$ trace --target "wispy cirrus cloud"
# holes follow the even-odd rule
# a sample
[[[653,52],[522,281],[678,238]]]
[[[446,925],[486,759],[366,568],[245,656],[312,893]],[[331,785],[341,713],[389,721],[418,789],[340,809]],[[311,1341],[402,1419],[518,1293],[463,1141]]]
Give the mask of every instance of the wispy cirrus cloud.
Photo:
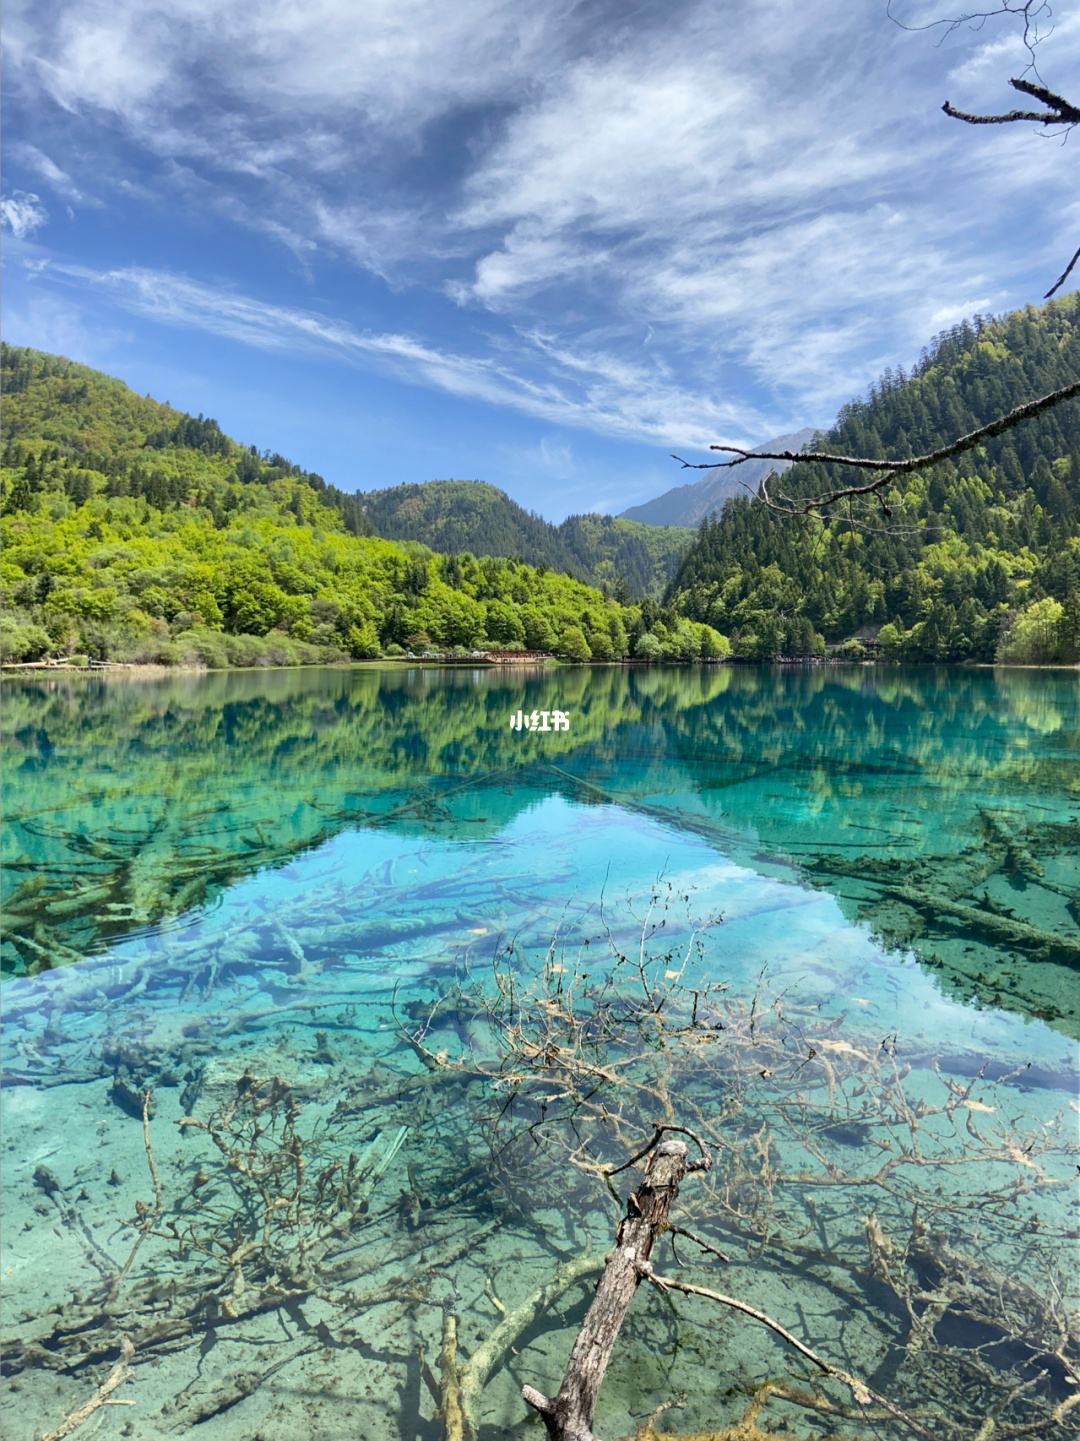
[[[33,184],[70,199],[106,188],[125,217],[147,225],[156,272],[192,270],[190,250],[162,260],[158,230],[198,225],[209,238],[203,270],[249,288],[249,248],[277,249],[278,283],[268,288],[280,313],[304,314],[304,286],[320,289],[323,316],[359,314],[353,280],[382,287],[376,333],[410,337],[409,378],[525,413],[648,439],[752,437],[822,419],[886,365],[909,361],[945,316],[1034,300],[1071,252],[1067,155],[1030,133],[975,132],[940,115],[941,100],[992,109],[1025,56],[1016,31],[997,27],[913,34],[890,23],[884,2],[765,0],[750,8],[733,0],[644,0],[630,11],[616,0],[559,0],[530,8],[510,0],[310,0],[254,0],[246,7],[198,0],[10,0],[7,21],[11,104],[34,120],[35,143],[12,150]],[[1080,59],[1080,14],[1061,16],[1039,55],[1049,74]],[[895,1],[912,25],[939,13],[930,0]],[[129,276],[136,243],[120,221],[115,257]],[[30,234],[34,213],[18,209],[12,222]],[[131,285],[116,288],[117,304],[131,305]]]
[[[269,303],[236,291],[209,286],[178,274],[138,267],[97,270],[63,261],[32,261],[35,283],[81,290],[86,296],[105,297],[129,312],[166,325],[191,328],[258,349],[292,355],[335,356],[344,361],[389,371],[408,383],[519,412],[544,422],[665,445],[703,446],[720,436],[742,442],[775,426],[776,419],[740,404],[719,402],[702,392],[689,392],[664,373],[594,351],[578,355],[537,334],[519,336],[514,347],[504,345],[498,358],[435,346],[411,335],[358,327],[315,311]]]
[[[57,194],[67,201],[83,204],[97,204],[93,197],[88,196],[75,182],[72,177],[51,158],[36,146],[27,143],[17,142],[11,146],[10,154],[39,177]]]
[[[759,12],[701,11],[689,29],[584,58],[514,114],[465,182],[466,200],[454,218],[495,243],[478,256],[471,279],[454,285],[455,298],[508,314],[547,309],[569,274],[603,292],[600,304],[661,328],[669,355],[695,346],[717,365],[743,366],[762,384],[785,384],[803,406],[817,414],[929,339],[936,318],[971,305],[1008,305],[1018,264],[1057,253],[1058,220],[1017,254],[1015,216],[1017,184],[1046,201],[1063,187],[1059,157],[1046,152],[1019,183],[1032,138],[1010,135],[1008,161],[995,140],[940,121],[940,96],[913,67],[913,53],[876,40],[837,64],[838,42],[846,27],[833,8],[772,6],[772,30]],[[965,94],[1018,45],[980,38],[975,52],[950,74]],[[795,61],[814,83],[790,84]]]
[[[435,116],[521,86],[554,66],[575,34],[574,14],[582,8],[569,0],[530,10],[501,0],[460,0],[452,6],[425,0],[367,0],[361,12],[347,0],[311,0],[301,8],[287,0],[253,0],[241,7],[197,0],[81,0],[11,0],[6,21],[11,62],[21,74],[70,112],[100,109],[140,125],[149,124],[157,136],[210,135],[226,94],[232,98],[232,122],[222,137],[224,149],[261,142],[261,161],[252,147],[248,160],[271,165],[308,146],[302,134],[266,124],[273,115],[363,115],[370,126],[414,134]],[[200,81],[203,112],[184,113]]]

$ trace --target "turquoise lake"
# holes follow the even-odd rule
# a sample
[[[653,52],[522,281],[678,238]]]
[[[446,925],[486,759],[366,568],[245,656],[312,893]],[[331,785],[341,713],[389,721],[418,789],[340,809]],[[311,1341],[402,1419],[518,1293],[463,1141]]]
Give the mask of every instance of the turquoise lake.
[[[762,1308],[827,1359],[921,1414],[930,1435],[973,1437],[991,1413],[1020,1428],[1068,1402],[1077,1347],[1063,1319],[1076,1266],[1077,1046],[1080,1023],[1080,695],[1077,673],[872,667],[451,669],[396,667],[132,678],[46,677],[5,685],[3,1305],[8,1367],[0,1413],[8,1436],[42,1436],[93,1395],[131,1339],[131,1374],[76,1435],[440,1440],[449,1433],[436,1399],[449,1317],[462,1365],[518,1313],[520,1324],[471,1394],[481,1441],[540,1434],[519,1398],[523,1381],[555,1392],[593,1275],[564,1276],[585,1255],[604,1257],[633,1172],[599,1185],[597,1166],[624,1160],[660,1113],[709,1137],[717,1164],[680,1199],[725,1261],[665,1242],[656,1266]],[[735,1427],[764,1382],[792,1393],[762,1400],[761,1435],[910,1435],[830,1381],[816,1410],[805,1397],[817,1375],[773,1334],[725,1309],[641,1288],[615,1354],[596,1420],[603,1440]],[[513,730],[517,709],[568,711],[568,733]],[[663,1025],[625,1008],[645,995],[673,988]],[[552,1028],[542,1057],[524,1033],[537,1017]],[[571,1058],[562,1015],[586,1010]],[[529,1298],[559,1273],[566,1282],[525,1316]]]

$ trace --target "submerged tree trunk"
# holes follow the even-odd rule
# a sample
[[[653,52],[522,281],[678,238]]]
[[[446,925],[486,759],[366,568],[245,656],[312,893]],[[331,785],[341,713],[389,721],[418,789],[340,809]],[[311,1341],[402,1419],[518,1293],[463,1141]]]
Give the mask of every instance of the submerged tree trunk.
[[[608,1258],[589,1309],[573,1347],[560,1391],[553,1400],[527,1385],[522,1390],[524,1401],[542,1416],[551,1441],[594,1441],[592,1422],[599,1393],[618,1333],[658,1236],[666,1228],[669,1210],[688,1168],[688,1151],[685,1142],[670,1138],[659,1143],[650,1154],[642,1185],[628,1197],[626,1215],[616,1231],[616,1246]]]

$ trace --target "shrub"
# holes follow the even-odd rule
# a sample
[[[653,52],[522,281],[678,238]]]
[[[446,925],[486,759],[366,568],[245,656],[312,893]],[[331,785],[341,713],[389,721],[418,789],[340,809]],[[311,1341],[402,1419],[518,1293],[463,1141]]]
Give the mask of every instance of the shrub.
[[[192,628],[177,635],[174,639],[174,643],[187,658],[184,663],[193,664],[200,664],[213,669],[225,668],[230,664],[226,638],[222,633],[200,628]]]
[[[1010,620],[999,641],[995,660],[1007,664],[1031,664],[1050,663],[1061,658],[1065,610],[1060,602],[1051,597],[1032,603]]]
[[[588,633],[587,643],[592,659],[603,661],[612,660],[615,656],[615,649],[610,637],[606,632],[593,630]]]
[[[535,608],[530,607],[522,610],[522,616],[525,632],[525,639],[527,647],[532,650],[549,652],[554,650],[557,644],[556,632],[544,614]]]
[[[903,653],[906,638],[902,626],[892,622],[888,622],[881,627],[878,636],[878,640],[884,654],[890,657],[897,657]]]
[[[564,628],[559,636],[557,652],[560,657],[573,661],[584,662],[589,661],[592,655],[589,645],[581,628],[575,625],[571,625]]]
[[[349,627],[345,640],[346,648],[351,656],[358,659],[375,658],[382,654],[382,650],[375,627],[371,621],[365,621],[360,624],[354,624]]]
[[[259,638],[248,635],[226,635],[224,639],[227,659],[229,666],[245,667],[260,664],[262,644]]]
[[[728,658],[732,652],[731,643],[726,636],[707,624],[699,624],[697,628],[699,636],[699,654],[703,659],[720,660]]]
[[[40,659],[52,649],[52,637],[43,627],[31,621],[3,615],[0,619],[0,659],[7,661],[26,661]]]
[[[638,639],[634,648],[634,654],[639,659],[647,661],[657,661],[662,658],[663,650],[661,643],[653,633],[646,631]]]
[[[675,660],[690,661],[697,659],[701,653],[702,639],[699,633],[702,627],[680,616],[673,630],[669,643],[669,653]]]

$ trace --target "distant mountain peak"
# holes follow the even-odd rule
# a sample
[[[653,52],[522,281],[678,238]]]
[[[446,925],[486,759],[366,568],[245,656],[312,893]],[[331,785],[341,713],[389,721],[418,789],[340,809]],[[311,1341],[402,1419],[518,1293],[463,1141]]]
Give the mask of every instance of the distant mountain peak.
[[[621,512],[621,518],[651,525],[696,527],[705,516],[721,509],[729,498],[755,492],[761,481],[770,473],[781,473],[789,467],[790,461],[749,460],[736,467],[716,466],[705,471],[697,481],[674,487],[656,498]],[[754,449],[763,451],[802,450],[819,431],[808,427],[767,440]]]

